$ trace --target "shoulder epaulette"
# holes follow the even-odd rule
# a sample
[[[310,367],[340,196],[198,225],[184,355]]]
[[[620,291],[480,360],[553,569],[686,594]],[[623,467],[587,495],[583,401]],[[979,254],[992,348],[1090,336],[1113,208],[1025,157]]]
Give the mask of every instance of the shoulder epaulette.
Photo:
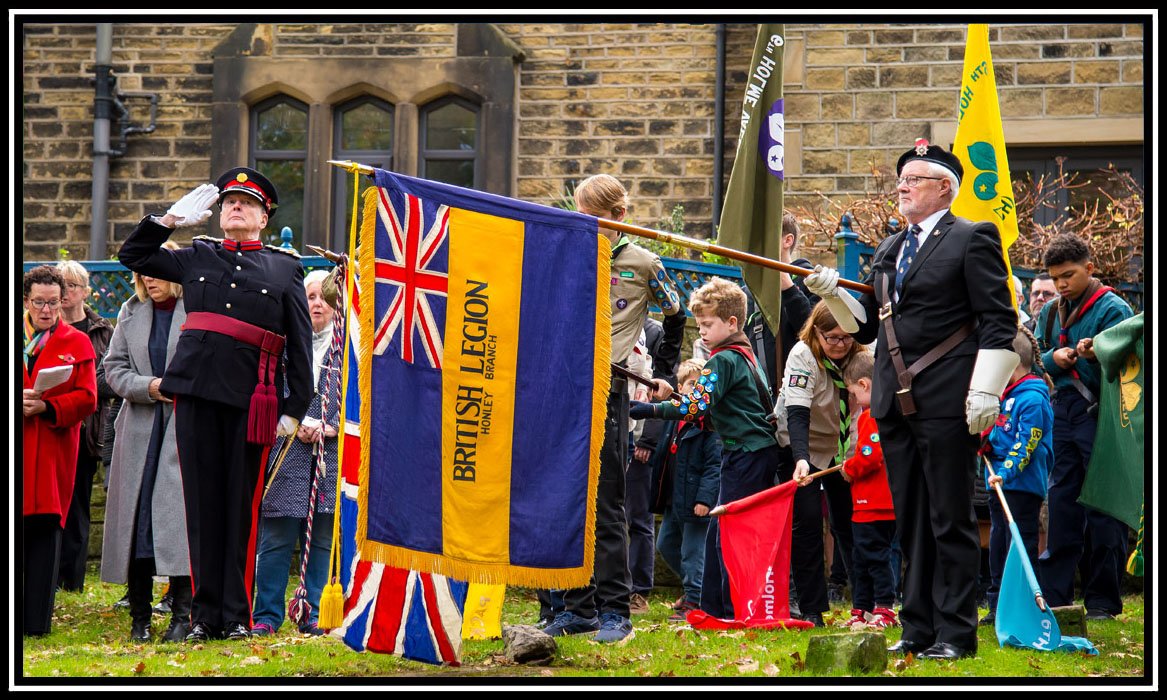
[[[222,243],[224,239],[220,238],[216,238],[208,235],[203,234],[192,237],[191,241],[203,241],[211,243],[223,244]]]
[[[296,259],[300,259],[301,255],[293,248],[288,248],[266,244],[264,248],[288,255]]]

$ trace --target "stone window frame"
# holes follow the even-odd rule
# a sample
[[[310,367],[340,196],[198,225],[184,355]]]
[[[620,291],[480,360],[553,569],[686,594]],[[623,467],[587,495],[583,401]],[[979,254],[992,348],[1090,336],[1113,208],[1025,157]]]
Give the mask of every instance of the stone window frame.
[[[212,176],[249,161],[249,124],[251,108],[274,96],[285,95],[309,105],[308,165],[305,175],[304,228],[303,243],[343,248],[348,235],[333,235],[333,169],[326,161],[331,158],[336,108],[366,94],[394,106],[393,168],[401,174],[417,176],[420,158],[420,108],[451,95],[479,106],[480,190],[511,197],[516,191],[518,66],[526,56],[491,24],[458,24],[456,55],[452,57],[381,56],[377,57],[273,57],[256,24],[240,25],[234,34],[218,46],[213,60],[211,166]],[[222,235],[215,223],[213,235]]]

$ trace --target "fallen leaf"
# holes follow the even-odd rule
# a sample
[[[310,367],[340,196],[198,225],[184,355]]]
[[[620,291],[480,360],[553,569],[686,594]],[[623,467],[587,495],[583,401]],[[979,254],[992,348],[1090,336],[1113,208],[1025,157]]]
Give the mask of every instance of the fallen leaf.
[[[767,676],[776,676],[780,674],[780,669],[776,665],[772,664],[768,664],[760,670]]]
[[[749,659],[737,665],[738,673],[748,673],[758,671],[760,667],[759,662]]]
[[[1041,670],[1041,666],[1032,658],[1028,660],[1028,665],[1032,668],[1037,670]]]
[[[183,665],[172,659],[167,661],[166,665],[177,668],[181,668],[183,667]]]
[[[234,651],[230,649],[221,649],[219,654],[226,657],[231,657],[234,655]]]
[[[144,672],[146,666],[144,662],[139,661],[132,669],[133,673],[140,674]]]
[[[801,671],[805,670],[805,662],[801,658],[800,653],[796,651],[792,653],[791,652],[790,656],[793,662],[793,669],[797,671]]]
[[[658,677],[676,677],[676,673],[671,670],[666,671],[658,672]]]
[[[554,676],[554,672],[552,670],[548,669],[543,669],[539,672],[541,676],[549,677],[553,677]]]
[[[263,659],[257,656],[250,656],[239,662],[239,666],[248,666],[260,664],[265,663]]]

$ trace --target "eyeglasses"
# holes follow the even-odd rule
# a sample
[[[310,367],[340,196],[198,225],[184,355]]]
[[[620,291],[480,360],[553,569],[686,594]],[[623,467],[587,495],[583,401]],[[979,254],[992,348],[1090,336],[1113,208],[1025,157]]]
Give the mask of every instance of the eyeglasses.
[[[68,290],[83,289],[88,285],[73,282],[69,282],[66,286],[67,286]]]
[[[820,331],[819,334],[823,341],[830,345],[837,346],[851,344],[855,339],[850,335],[843,335],[839,336],[835,335],[826,335]]]
[[[1032,291],[1030,294],[1031,298],[1038,298],[1049,299],[1053,298],[1057,296],[1057,292],[1047,291]]]
[[[32,306],[38,309],[44,309],[46,306],[51,309],[55,309],[59,307],[61,303],[59,299],[53,300],[32,299],[28,301]]]
[[[943,180],[947,178],[910,175],[897,178],[896,183],[897,187],[905,184],[910,188],[914,188],[918,186],[921,180]]]

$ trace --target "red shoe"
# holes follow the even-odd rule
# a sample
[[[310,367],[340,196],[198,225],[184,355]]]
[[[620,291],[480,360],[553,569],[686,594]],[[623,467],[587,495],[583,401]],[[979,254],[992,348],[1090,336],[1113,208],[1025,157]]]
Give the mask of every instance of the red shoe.
[[[883,607],[875,607],[871,613],[867,613],[867,624],[877,628],[898,627],[899,623],[895,612],[889,608]]]
[[[857,624],[868,624],[864,611],[857,609],[851,609],[851,618],[838,624],[842,627],[850,628]]]

